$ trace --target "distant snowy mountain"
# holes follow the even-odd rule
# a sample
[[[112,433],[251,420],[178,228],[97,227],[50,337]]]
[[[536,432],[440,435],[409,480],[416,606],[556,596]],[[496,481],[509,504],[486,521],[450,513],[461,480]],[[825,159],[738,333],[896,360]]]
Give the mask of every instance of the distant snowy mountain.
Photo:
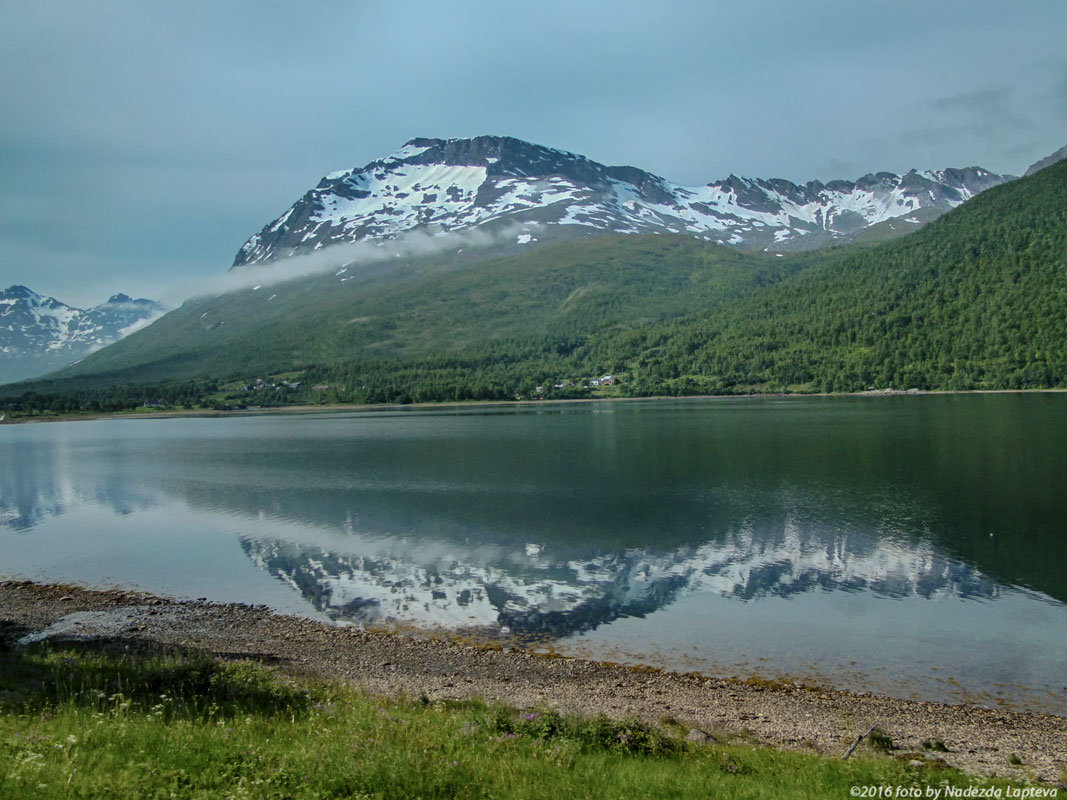
[[[144,299],[134,299],[124,294],[113,295],[104,303],[86,310],[71,307],[53,298],[42,296],[24,286],[16,285],[0,292],[0,383],[7,383],[34,377],[59,368],[91,352],[117,340],[165,310],[158,302]]]
[[[556,236],[568,225],[622,233],[682,233],[750,250],[786,251],[815,248],[850,239],[876,226],[891,227],[898,234],[922,224],[984,190],[1011,179],[977,167],[897,174],[881,172],[852,181],[809,182],[801,186],[782,179],[729,178],[702,186],[685,187],[634,167],[607,167],[583,156],[505,137],[483,136],[471,139],[412,139],[394,154],[359,168],[329,174],[277,219],[246,241],[235,258],[235,267],[311,252],[333,244],[391,238],[416,228],[436,235],[476,227],[507,230],[518,245]]]

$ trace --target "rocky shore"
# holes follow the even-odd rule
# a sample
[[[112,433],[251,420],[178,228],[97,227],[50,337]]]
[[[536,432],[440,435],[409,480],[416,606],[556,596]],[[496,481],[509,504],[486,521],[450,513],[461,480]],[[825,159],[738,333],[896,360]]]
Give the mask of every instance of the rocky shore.
[[[119,590],[99,591],[67,586],[3,580],[0,584],[0,635],[6,644],[52,638],[148,640],[167,647],[204,651],[225,657],[255,659],[287,671],[346,682],[374,693],[404,694],[432,699],[476,697],[520,707],[548,707],[571,713],[641,718],[657,724],[669,719],[710,736],[741,736],[760,743],[841,756],[858,736],[876,727],[892,738],[894,756],[911,760],[937,758],[970,773],[1027,778],[1061,786],[1067,779],[1067,717],[907,700],[762,680],[738,681],[533,654],[520,648],[411,633],[368,631],[275,614],[263,607],[173,600]]]

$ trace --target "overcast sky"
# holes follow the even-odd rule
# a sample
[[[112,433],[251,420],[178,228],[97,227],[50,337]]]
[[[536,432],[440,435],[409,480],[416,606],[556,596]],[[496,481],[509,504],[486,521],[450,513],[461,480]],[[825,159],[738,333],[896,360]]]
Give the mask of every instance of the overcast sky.
[[[768,2],[725,0],[480,2],[201,2],[0,0],[0,289],[17,282],[76,306],[94,305],[117,291],[158,299],[201,277],[225,273],[240,245],[332,170],[359,166],[393,151],[413,136],[454,137],[501,133],[580,153],[603,163],[635,165],[680,183],[703,184],[730,174],[795,180],[855,178],[869,171],[977,165],[1014,174],[1067,143],[1067,2],[936,0]]]

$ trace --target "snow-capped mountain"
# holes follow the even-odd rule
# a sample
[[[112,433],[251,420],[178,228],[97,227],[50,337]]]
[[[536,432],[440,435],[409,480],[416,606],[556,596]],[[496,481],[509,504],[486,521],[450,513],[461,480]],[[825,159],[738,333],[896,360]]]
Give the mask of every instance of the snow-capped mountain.
[[[49,372],[117,340],[165,310],[158,302],[144,299],[134,299],[124,294],[113,295],[104,303],[86,310],[71,307],[53,298],[40,295],[24,286],[16,285],[0,292],[0,383],[14,382]]]
[[[682,233],[746,249],[781,251],[815,248],[850,238],[870,227],[899,220],[898,232],[908,231],[984,190],[1011,179],[977,167],[896,174],[881,171],[852,181],[809,182],[801,186],[782,179],[751,179],[734,176],[702,186],[682,186],[634,167],[609,167],[575,154],[506,137],[484,136],[471,139],[412,139],[394,154],[361,167],[329,174],[277,219],[249,239],[236,254],[235,267],[311,252],[333,244],[392,238],[417,228],[435,234],[472,228],[507,226],[519,245],[554,236],[570,225],[620,233]]]

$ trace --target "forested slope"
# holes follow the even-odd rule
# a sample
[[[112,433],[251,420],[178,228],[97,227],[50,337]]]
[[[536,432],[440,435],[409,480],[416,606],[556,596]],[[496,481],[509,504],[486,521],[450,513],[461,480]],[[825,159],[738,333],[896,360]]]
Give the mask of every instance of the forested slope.
[[[736,391],[743,388],[848,391],[872,387],[907,389],[1041,388],[1067,385],[1067,163],[1062,162],[1029,177],[993,189],[906,238],[873,249],[849,253],[711,313],[653,326],[637,335],[605,339],[594,348],[599,357],[620,360],[651,391]]]

